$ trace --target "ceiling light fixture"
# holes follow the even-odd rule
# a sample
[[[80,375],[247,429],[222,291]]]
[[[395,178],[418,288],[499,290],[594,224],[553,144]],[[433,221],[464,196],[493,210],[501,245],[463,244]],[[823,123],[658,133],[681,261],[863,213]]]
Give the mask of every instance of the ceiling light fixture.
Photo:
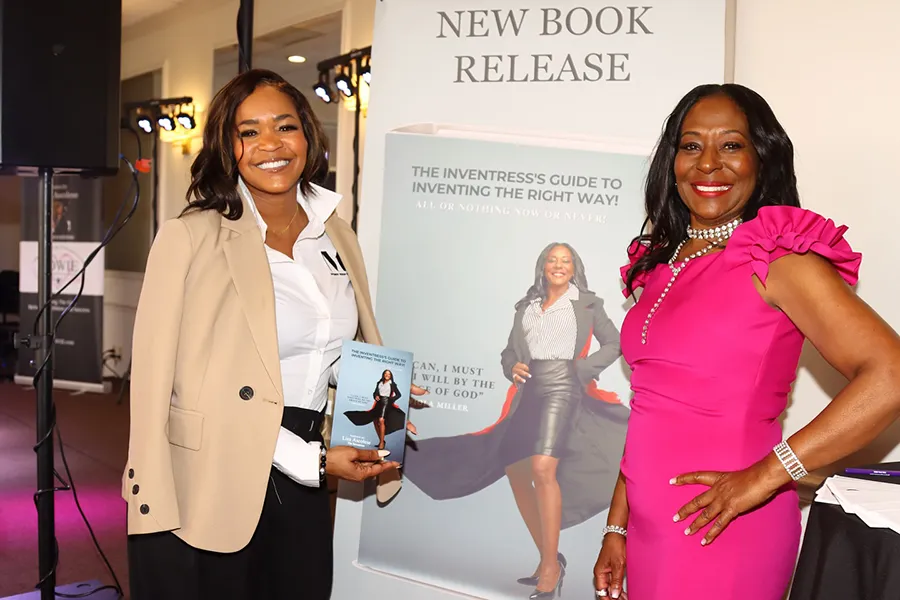
[[[292,56],[288,56],[287,60],[292,63],[298,64],[306,62],[306,58],[304,56],[296,55],[290,55]]]

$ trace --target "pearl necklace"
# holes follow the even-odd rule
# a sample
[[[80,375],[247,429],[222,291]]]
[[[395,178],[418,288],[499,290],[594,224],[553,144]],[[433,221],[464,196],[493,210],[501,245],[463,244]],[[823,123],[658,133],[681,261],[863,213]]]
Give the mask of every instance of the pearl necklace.
[[[674,283],[677,277],[690,262],[706,254],[718,245],[730,238],[736,228],[743,221],[740,217],[728,223],[711,229],[698,230],[688,226],[687,231],[687,238],[679,243],[668,263],[672,276],[661,293],[659,297],[651,308],[644,322],[641,334],[641,343],[646,345],[649,325],[652,318],[657,312],[662,302]],[[688,239],[697,239],[710,240],[710,244],[686,257],[678,266],[674,263]]]
[[[699,230],[693,228],[689,225],[687,228],[687,234],[689,238],[696,239],[704,239],[708,240],[721,238],[722,236],[726,239],[732,235],[736,227],[742,222],[742,218],[738,218],[728,223],[718,226],[714,228]]]

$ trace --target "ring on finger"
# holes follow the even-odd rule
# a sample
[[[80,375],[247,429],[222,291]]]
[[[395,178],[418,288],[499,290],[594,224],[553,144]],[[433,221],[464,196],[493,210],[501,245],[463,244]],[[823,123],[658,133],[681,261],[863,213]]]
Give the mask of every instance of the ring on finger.
[[[601,589],[603,590],[597,590],[595,593],[597,598],[598,597],[606,597],[607,595],[607,590],[605,589]]]

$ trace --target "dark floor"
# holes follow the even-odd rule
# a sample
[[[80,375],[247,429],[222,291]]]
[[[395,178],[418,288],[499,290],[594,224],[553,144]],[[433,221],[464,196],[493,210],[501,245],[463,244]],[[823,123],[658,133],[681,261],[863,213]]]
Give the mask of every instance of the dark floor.
[[[123,588],[128,589],[125,547],[125,505],[119,494],[122,470],[126,460],[129,416],[127,400],[120,405],[116,404],[117,394],[74,394],[68,391],[55,390],[54,397],[57,407],[57,419],[64,444],[64,449],[81,505]],[[36,395],[34,390],[3,381],[0,385],[0,598],[32,591],[39,580],[36,511],[32,498],[36,488],[36,456],[32,449],[36,439]],[[113,580],[95,547],[74,502],[72,492],[63,491],[55,493],[56,533],[59,547],[58,586],[95,579],[111,585]],[[57,470],[66,477],[57,446]]]
[[[64,444],[65,454],[82,508],[127,597],[128,579],[126,549],[125,504],[120,495],[121,476],[127,457],[129,418],[128,395],[119,405],[117,390],[110,394],[79,394],[61,390],[54,390],[58,425]],[[39,580],[36,511],[33,500],[36,489],[36,456],[32,449],[36,441],[36,395],[34,390],[0,380],[0,599],[33,591]],[[114,581],[95,546],[77,509],[71,491],[55,493],[56,531],[60,554],[56,585],[65,585],[93,580],[112,585]],[[56,444],[56,470],[65,478],[63,464]],[[337,484],[331,481],[333,509]]]

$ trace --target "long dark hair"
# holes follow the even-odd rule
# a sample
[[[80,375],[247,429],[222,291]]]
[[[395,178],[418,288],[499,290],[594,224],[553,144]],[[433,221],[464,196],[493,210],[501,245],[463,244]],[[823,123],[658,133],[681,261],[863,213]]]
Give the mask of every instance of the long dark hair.
[[[579,255],[570,244],[563,242],[552,242],[543,249],[536,262],[534,283],[527,291],[525,296],[514,305],[516,310],[536,299],[543,301],[547,299],[547,284],[544,274],[544,270],[548,256],[555,247],[565,247],[571,254],[574,265],[574,272],[572,283],[580,292],[591,293],[588,287],[584,264]]]
[[[385,377],[386,373],[391,375],[390,381],[393,383],[394,382],[393,377],[392,371],[388,370],[390,369],[385,369],[382,374],[381,378],[378,383],[383,383],[388,380]]]
[[[295,106],[308,147],[305,166],[299,184],[304,195],[312,195],[312,180],[327,164],[327,138],[305,95],[279,75],[269,70],[253,69],[237,75],[218,91],[210,104],[203,134],[203,145],[191,167],[191,181],[186,196],[188,203],[182,214],[195,210],[214,210],[231,220],[239,220],[243,211],[243,206],[237,187],[239,173],[234,151],[233,137],[236,131],[235,116],[240,104],[260,86],[269,85],[287,95]]]
[[[684,239],[690,220],[690,213],[678,193],[674,174],[674,164],[680,143],[682,124],[689,110],[699,101],[709,96],[724,95],[731,99],[744,113],[748,121],[750,140],[758,156],[759,163],[756,186],[742,214],[743,221],[754,219],[761,207],[772,205],[801,206],[795,176],[793,144],[769,105],[759,94],[748,88],[737,84],[709,84],[696,87],[683,97],[667,119],[650,165],[645,188],[645,203],[647,218],[636,240],[648,247],[648,252],[635,263],[626,277],[626,288],[631,294],[635,277],[670,259],[677,245]],[[651,233],[645,234],[648,223],[652,226]]]

